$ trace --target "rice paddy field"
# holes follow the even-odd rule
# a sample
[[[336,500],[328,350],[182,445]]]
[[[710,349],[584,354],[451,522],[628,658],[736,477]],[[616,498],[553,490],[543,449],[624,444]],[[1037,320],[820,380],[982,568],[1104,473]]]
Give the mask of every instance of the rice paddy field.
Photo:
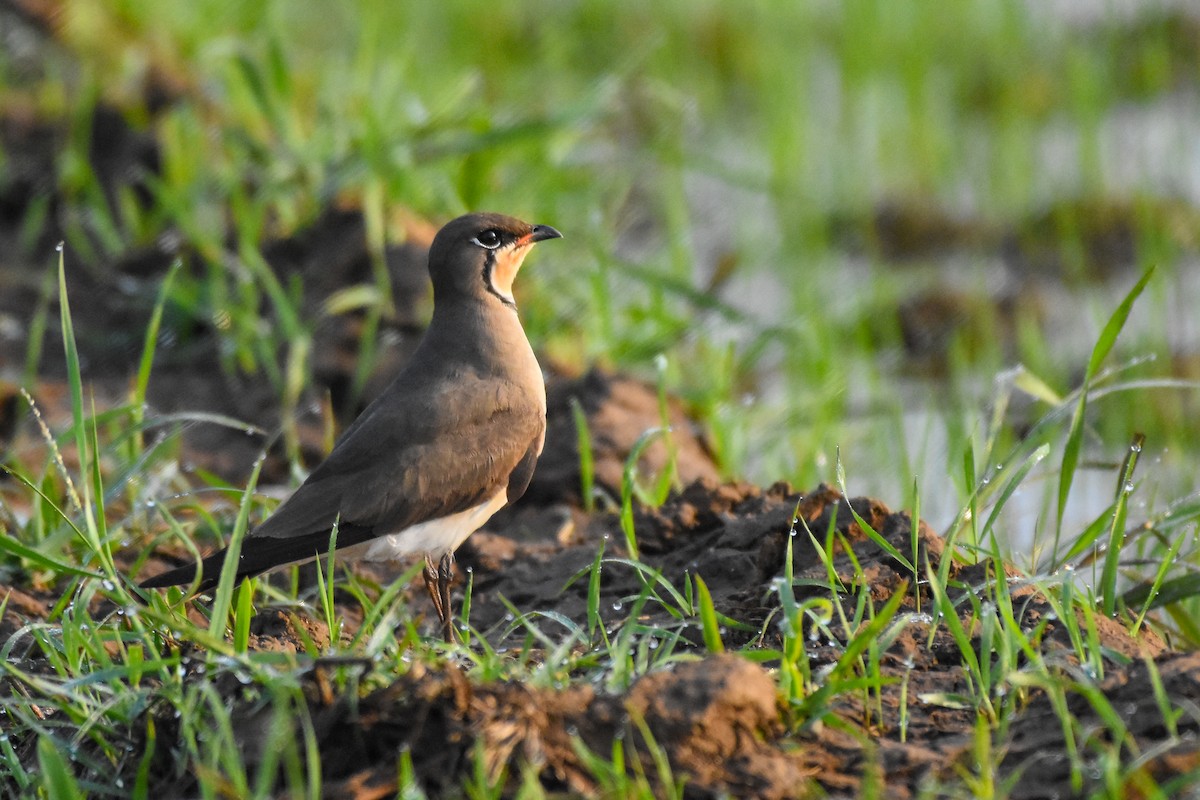
[[[0,795],[19,797],[1188,797],[1200,792],[1200,492],[1200,11],[1190,2],[603,2],[453,3],[0,0]],[[528,493],[462,546],[454,594],[463,642],[442,644],[416,568],[312,563],[195,597],[136,589],[136,579],[194,560],[264,519],[410,356],[431,315],[426,252],[438,225],[472,209],[498,211],[559,228],[565,240],[532,255],[515,287],[523,324],[548,378],[548,443]]]

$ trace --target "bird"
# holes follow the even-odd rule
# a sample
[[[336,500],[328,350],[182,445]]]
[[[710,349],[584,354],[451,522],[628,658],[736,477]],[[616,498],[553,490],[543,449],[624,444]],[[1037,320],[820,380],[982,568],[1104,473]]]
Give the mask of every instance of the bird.
[[[520,498],[528,486],[545,441],[546,397],[543,373],[522,327],[513,293],[513,281],[534,244],[563,236],[557,229],[494,213],[472,213],[454,219],[439,230],[431,243],[428,260],[434,303],[431,321],[412,357],[387,387],[338,438],[329,454],[273,513],[244,537],[238,556],[237,581],[280,567],[327,555],[335,524],[337,556],[370,561],[392,561],[423,554],[423,577],[447,643],[455,639],[450,593],[455,550],[497,511]],[[197,594],[215,588],[228,552],[227,547],[200,560],[143,580],[141,589],[197,583]]]

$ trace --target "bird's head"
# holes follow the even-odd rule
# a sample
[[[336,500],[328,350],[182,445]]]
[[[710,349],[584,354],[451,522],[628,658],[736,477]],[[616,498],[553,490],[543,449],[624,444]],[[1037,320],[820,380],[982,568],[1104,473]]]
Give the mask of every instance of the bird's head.
[[[484,298],[490,296],[509,306],[515,305],[512,293],[513,281],[526,255],[537,242],[561,237],[561,233],[549,226],[531,224],[512,217],[493,213],[475,213],[462,216],[446,224],[436,235],[430,248],[429,269],[436,298],[453,294]]]

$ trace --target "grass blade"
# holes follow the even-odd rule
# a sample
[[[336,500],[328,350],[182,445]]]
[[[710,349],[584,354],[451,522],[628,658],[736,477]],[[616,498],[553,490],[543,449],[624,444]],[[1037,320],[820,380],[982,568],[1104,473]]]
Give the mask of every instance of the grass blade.
[[[1116,590],[1117,572],[1125,537],[1125,530],[1128,507],[1128,498],[1133,488],[1132,477],[1145,441],[1145,436],[1138,432],[1134,437],[1124,462],[1116,492],[1108,545],[1105,557],[1099,589],[1103,598],[1103,609],[1107,615],[1112,616],[1116,610],[1117,594]]]
[[[71,800],[84,797],[67,762],[60,753],[53,739],[49,736],[39,736],[37,744],[37,752],[39,767],[47,796],[51,800]]]
[[[1128,318],[1134,303],[1145,288],[1156,270],[1152,265],[1125,297],[1106,323],[1093,349],[1075,407],[1064,451],[1058,486],[1056,522],[1052,554],[1056,559],[1067,500],[1078,464],[1081,450],[1085,416],[1090,386],[1104,359],[1112,349],[1119,334]]]
[[[137,374],[131,411],[133,426],[138,426],[144,421],[144,407],[148,384],[159,335],[164,308],[172,280],[182,265],[182,261],[177,258],[169,268],[162,282],[146,331]]]
[[[914,575],[914,581],[917,574],[915,566],[899,550],[873,529],[871,525],[865,521],[849,503],[849,495],[846,488],[845,473],[840,458],[840,451],[837,456],[835,469],[839,488],[855,521],[866,536]]]
[[[695,580],[698,596],[698,610],[701,622],[703,637],[707,649],[714,654],[724,653],[725,649],[721,636],[716,612],[710,591],[701,576],[697,574]]]
[[[238,514],[222,567],[209,625],[209,633],[214,637],[223,638],[232,601],[242,541],[247,533],[250,507],[258,477],[263,464],[261,456],[255,463],[240,504]]]
[[[593,512],[595,507],[594,468],[594,458],[589,427],[586,413],[577,397],[572,396],[569,402],[576,430],[577,442],[580,464],[580,475],[582,499],[584,511],[589,514]]]
[[[643,451],[658,437],[666,434],[666,428],[656,427],[644,431],[633,446],[625,462],[622,479],[620,520],[630,558],[636,561],[639,557],[633,518],[633,506],[634,494],[637,487],[637,465]]]

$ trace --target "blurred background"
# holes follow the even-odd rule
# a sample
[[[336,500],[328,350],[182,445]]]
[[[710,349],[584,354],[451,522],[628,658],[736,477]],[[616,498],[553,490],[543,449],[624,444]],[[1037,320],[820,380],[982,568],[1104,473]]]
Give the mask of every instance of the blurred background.
[[[1079,463],[1065,511],[1066,528],[1077,532],[1111,505],[1135,432],[1146,434],[1131,494],[1132,520],[1168,514],[1195,499],[1200,405],[1200,12],[1192,2],[705,2],[302,2],[0,0],[0,370],[10,439],[17,426],[16,386],[39,384],[48,396],[64,369],[57,323],[56,244],[62,240],[85,373],[116,398],[127,389],[159,290],[169,272],[152,408],[214,411],[285,427],[320,386],[353,405],[428,315],[419,252],[439,223],[467,210],[498,210],[560,228],[567,240],[532,257],[517,287],[526,329],[548,368],[570,376],[597,365],[635,375],[682,398],[722,473],[765,485],[780,478],[805,488],[837,478],[839,457],[849,491],[920,511],[938,530],[949,526],[975,490],[1050,444],[1018,486],[999,526],[1027,563],[1053,533],[1067,432],[1081,385],[1089,390]],[[1147,269],[1156,269],[1097,375],[1085,371],[1106,322]]]

